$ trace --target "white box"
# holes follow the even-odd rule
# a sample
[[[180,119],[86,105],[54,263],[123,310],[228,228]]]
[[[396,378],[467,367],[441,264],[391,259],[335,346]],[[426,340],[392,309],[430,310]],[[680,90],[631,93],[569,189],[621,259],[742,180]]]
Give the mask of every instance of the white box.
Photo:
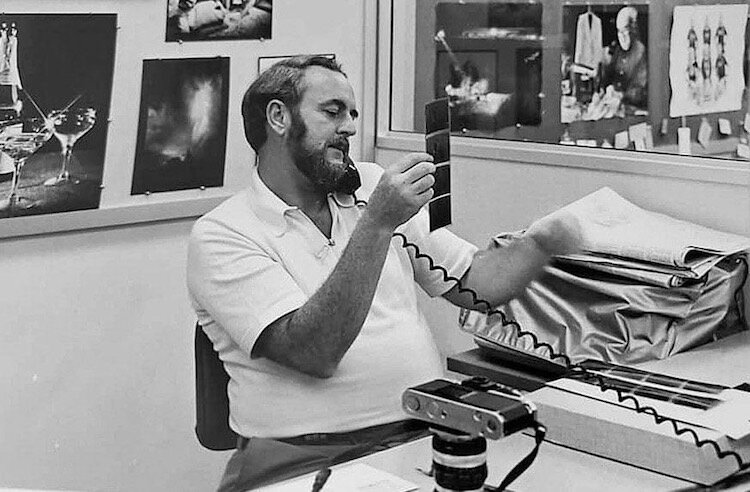
[[[652,415],[572,394],[550,387],[545,387],[526,395],[538,406],[538,420],[547,427],[547,440],[564,446],[705,485],[710,485],[738,471],[740,464],[734,456],[719,458],[716,448],[710,443],[698,446],[692,433],[675,434],[673,425],[668,420],[658,424]],[[750,332],[745,331],[697,349],[670,358],[641,365],[644,370],[663,373],[678,377],[732,386],[748,381],[750,377]],[[680,429],[694,429],[699,440],[714,441],[722,452],[736,452],[743,463],[750,463],[750,435],[736,441],[716,431],[677,423]]]

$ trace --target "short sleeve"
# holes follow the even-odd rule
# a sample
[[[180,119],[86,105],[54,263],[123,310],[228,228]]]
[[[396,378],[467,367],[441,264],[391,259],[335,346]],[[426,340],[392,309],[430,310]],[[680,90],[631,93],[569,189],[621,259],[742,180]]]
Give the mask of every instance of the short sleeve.
[[[429,232],[429,218],[427,210],[424,208],[406,223],[397,229],[397,233],[401,233],[408,243],[406,247],[413,266],[416,281],[428,295],[434,297],[443,295],[456,285],[455,279],[460,279],[468,270],[478,248],[445,228]],[[430,259],[432,260],[432,269]]]
[[[301,307],[306,301],[306,296],[280,263],[254,241],[220,222],[205,219],[197,222],[192,231],[188,247],[187,278],[189,293],[200,323],[217,322],[243,350],[250,354],[255,343],[264,328],[280,317]]]

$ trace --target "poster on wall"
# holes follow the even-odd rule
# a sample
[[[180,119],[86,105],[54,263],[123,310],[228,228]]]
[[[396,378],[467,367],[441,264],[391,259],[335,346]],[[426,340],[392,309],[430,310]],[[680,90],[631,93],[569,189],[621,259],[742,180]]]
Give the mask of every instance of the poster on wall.
[[[272,9],[272,0],[167,0],[166,42],[170,42],[233,39],[271,39]]]
[[[670,113],[671,117],[741,110],[745,82],[743,71],[743,62],[745,55],[745,36],[748,11],[748,4],[736,5],[702,5],[678,6],[674,7],[670,46],[670,82],[671,86]]]
[[[561,123],[648,115],[648,5],[627,5],[623,3],[602,5],[564,5],[563,10],[563,44],[561,52]]]
[[[539,3],[475,2],[465,3],[441,2],[435,6],[435,77],[434,98],[448,97],[451,111],[451,131],[475,131],[491,134],[503,128],[519,125],[535,126],[541,124],[542,60],[542,19],[543,5]]]
[[[203,58],[144,60],[136,153],[131,190],[131,195],[180,190],[223,186],[225,163],[228,99],[229,58],[223,57]]]
[[[0,138],[0,218],[94,209],[99,207],[113,78],[117,16],[113,14],[16,14],[4,12],[0,17]]]

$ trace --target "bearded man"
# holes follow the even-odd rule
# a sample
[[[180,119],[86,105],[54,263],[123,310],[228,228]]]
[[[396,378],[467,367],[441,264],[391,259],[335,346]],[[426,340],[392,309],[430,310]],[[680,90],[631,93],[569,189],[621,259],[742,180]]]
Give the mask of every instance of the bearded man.
[[[605,87],[611,85],[615,91],[622,94],[622,103],[644,110],[648,110],[648,71],[647,50],[645,45],[639,38],[638,12],[633,6],[621,8],[616,17],[617,39],[614,48],[609,48],[605,54],[602,78],[602,83]]]
[[[229,375],[230,426],[240,437],[219,490],[242,490],[310,471],[337,457],[374,443],[393,444],[424,434],[425,425],[405,418],[399,400],[405,388],[443,376],[443,369],[436,345],[418,305],[417,287],[461,306],[478,308],[469,294],[443,279],[446,272],[494,306],[513,298],[540,270],[551,255],[574,250],[580,237],[576,222],[569,214],[553,214],[531,225],[524,236],[509,247],[482,251],[443,228],[430,233],[425,205],[432,198],[435,167],[429,154],[412,153],[384,169],[373,162],[354,165],[349,156],[349,139],[355,135],[358,113],[353,90],[339,64],[325,57],[301,56],[278,62],[260,75],[246,91],[242,103],[245,137],[258,155],[248,188],[198,220],[192,231],[188,256],[188,288],[200,323],[219,354]],[[402,234],[443,269],[438,269],[403,244],[397,233]]]

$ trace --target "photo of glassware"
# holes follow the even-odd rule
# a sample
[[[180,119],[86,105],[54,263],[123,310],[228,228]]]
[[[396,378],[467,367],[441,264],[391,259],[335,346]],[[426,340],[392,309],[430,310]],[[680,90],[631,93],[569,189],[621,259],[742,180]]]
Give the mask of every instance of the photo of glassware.
[[[8,197],[0,201],[0,210],[8,211],[10,216],[18,208],[29,208],[34,206],[34,202],[18,195],[18,185],[20,178],[20,173],[27,159],[41,148],[52,137],[52,125],[46,120],[39,118],[23,119],[16,125],[6,127],[0,134],[0,150],[12,158],[14,165],[13,174],[11,180],[11,188]]]
[[[52,111],[48,116],[53,128],[53,133],[59,141],[61,145],[62,163],[59,174],[55,177],[47,179],[44,183],[45,186],[53,186],[69,182],[76,184],[77,180],[71,178],[69,169],[73,148],[76,142],[90,130],[94,125],[96,121],[96,110],[90,107],[80,108],[69,107],[65,109]]]

